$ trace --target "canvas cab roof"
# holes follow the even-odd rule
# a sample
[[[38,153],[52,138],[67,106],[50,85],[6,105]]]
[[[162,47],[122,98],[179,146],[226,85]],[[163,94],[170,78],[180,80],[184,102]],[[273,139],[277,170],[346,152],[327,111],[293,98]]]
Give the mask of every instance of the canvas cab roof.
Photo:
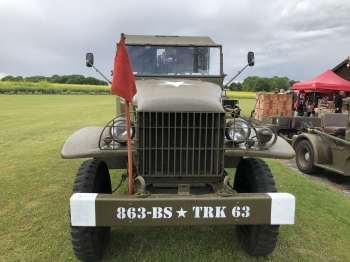
[[[168,36],[156,35],[152,36],[148,35],[125,35],[125,44],[128,45],[167,45],[172,46],[176,45],[183,46],[203,46],[220,47],[221,45],[216,44],[210,37],[206,36]]]

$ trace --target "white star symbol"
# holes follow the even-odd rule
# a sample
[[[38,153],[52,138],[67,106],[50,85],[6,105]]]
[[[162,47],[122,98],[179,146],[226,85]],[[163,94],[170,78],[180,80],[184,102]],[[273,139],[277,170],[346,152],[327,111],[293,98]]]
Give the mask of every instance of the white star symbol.
[[[178,219],[180,217],[184,217],[185,219],[185,213],[188,211],[184,211],[182,207],[181,206],[181,210],[180,211],[176,211],[178,214]]]
[[[162,84],[158,84],[161,85],[172,85],[176,87],[180,86],[181,85],[193,85],[191,84],[187,84],[184,82],[165,82]]]

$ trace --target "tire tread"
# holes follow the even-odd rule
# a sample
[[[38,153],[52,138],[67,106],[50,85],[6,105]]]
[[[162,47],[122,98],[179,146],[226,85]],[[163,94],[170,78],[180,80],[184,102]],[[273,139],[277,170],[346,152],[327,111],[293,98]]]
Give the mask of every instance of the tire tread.
[[[234,187],[237,192],[240,192],[240,186],[248,181],[250,184],[250,192],[257,193],[262,193],[277,192],[276,186],[270,169],[266,163],[262,160],[257,158],[245,158],[238,165],[235,178]],[[250,236],[244,233],[243,226],[237,226],[236,229],[238,238],[242,246],[246,251],[249,254],[253,256],[267,256],[275,249],[279,233],[279,225],[253,225]]]
[[[84,261],[96,261],[101,258],[106,245],[109,241],[110,235],[110,227],[91,227],[71,226],[70,228],[71,240],[74,253],[77,259]],[[102,161],[93,159],[83,162],[78,170],[73,187],[73,193],[111,193],[111,183],[107,165]],[[102,231],[103,237],[99,239],[98,231]]]

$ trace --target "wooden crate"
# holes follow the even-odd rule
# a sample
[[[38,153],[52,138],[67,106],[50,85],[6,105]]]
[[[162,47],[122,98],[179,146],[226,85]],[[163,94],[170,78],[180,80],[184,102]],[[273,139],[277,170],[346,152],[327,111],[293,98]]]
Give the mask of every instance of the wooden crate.
[[[256,97],[255,116],[254,114],[255,119],[260,120],[261,120],[263,115],[270,116],[276,116],[280,115],[289,116],[292,114],[291,107],[292,109],[292,95],[286,94],[257,94]]]

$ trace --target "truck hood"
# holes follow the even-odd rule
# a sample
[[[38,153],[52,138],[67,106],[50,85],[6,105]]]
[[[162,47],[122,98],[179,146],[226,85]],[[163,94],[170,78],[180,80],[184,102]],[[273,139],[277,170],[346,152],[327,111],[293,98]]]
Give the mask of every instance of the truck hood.
[[[200,80],[169,79],[165,80],[153,79],[148,79],[146,80],[137,80],[136,82],[137,92],[134,98],[134,103],[138,108],[139,111],[173,111],[212,112],[224,112],[221,102],[221,86],[208,82],[204,82]]]

